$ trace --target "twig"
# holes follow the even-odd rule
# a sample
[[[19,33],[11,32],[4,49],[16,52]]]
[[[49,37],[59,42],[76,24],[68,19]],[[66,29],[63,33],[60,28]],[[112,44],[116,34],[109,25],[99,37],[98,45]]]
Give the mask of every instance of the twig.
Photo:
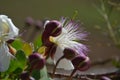
[[[54,78],[54,75],[56,71],[56,69],[59,63],[64,57],[63,55],[62,57],[60,57],[56,63],[55,68],[54,66],[53,71],[52,78]]]
[[[106,10],[103,0],[101,0],[101,7],[102,11],[101,9],[102,13],[103,14],[101,14],[106,22],[109,32],[110,36],[113,40],[116,45],[118,44],[118,42],[115,36],[115,34],[113,30],[112,26],[109,20]]]
[[[86,74],[82,75],[78,74],[75,76],[73,76],[73,78],[78,79],[86,78],[95,79],[99,79],[103,76],[106,76],[111,78],[120,77],[120,71],[115,71],[113,72],[100,74],[92,74],[94,73]],[[62,74],[55,74],[54,77],[59,78],[68,78],[69,76],[70,75]],[[49,73],[49,75],[52,75],[52,73]]]

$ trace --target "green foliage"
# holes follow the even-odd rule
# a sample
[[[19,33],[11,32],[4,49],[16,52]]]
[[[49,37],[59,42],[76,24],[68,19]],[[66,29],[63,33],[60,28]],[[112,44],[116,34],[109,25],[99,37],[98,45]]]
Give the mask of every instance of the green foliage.
[[[34,41],[34,47],[36,51],[41,45],[42,47],[42,37],[41,39],[42,36],[41,35],[37,37]]]
[[[16,39],[12,44],[13,47],[17,50],[21,50],[23,45],[23,41],[20,39]]]
[[[17,63],[19,67],[24,68],[26,64],[27,60],[25,53],[21,50],[19,50],[18,52],[17,50],[16,56],[15,54],[16,60],[18,63]]]
[[[22,49],[25,53],[27,56],[31,54],[32,54],[33,50],[33,48],[32,44],[25,42],[23,45]]]
[[[41,76],[40,80],[52,80],[52,79],[48,77],[48,75],[47,71],[46,66],[40,71],[40,78]]]
[[[119,31],[120,30],[120,27],[119,26],[116,26],[116,29],[115,30],[110,18],[111,18],[111,14],[114,8],[117,6],[111,5],[115,3],[117,5],[115,1],[110,1],[110,0],[100,0],[101,3],[100,3],[100,8],[96,7],[97,10],[98,10],[98,12],[100,13],[103,18],[105,23],[105,22],[108,30],[109,35],[113,41],[115,45],[120,46],[120,35],[119,34],[120,34],[120,31]],[[119,4],[119,1],[117,2]],[[117,21],[117,18],[116,21]],[[111,3],[113,3],[111,4]],[[115,14],[116,15],[116,14]]]
[[[32,76],[36,79],[34,80],[39,80],[40,78],[40,74],[41,74],[39,70],[33,70],[32,72]]]
[[[12,72],[16,70],[21,70],[19,69],[23,70],[24,69],[26,65],[27,59],[24,52],[22,50],[18,50],[16,54],[14,59],[11,60],[10,68],[9,66],[8,72]]]
[[[32,75],[35,79],[36,80],[51,80],[48,76],[47,70],[45,65],[44,68],[41,70],[34,70],[32,71]]]
[[[114,66],[120,69],[120,60],[113,60],[112,62]]]
[[[6,72],[1,73],[2,75],[2,80],[10,80],[8,79],[13,80],[14,80],[18,78],[19,78],[20,73],[24,70],[25,66],[26,66],[27,60],[25,53],[21,50],[18,50],[15,56],[11,61],[9,68]]]

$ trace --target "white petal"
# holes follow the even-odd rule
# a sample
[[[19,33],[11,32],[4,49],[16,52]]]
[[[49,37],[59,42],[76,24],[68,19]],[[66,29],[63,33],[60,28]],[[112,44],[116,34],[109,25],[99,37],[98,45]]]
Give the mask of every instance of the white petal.
[[[9,67],[11,57],[11,53],[10,55],[9,50],[6,44],[4,43],[2,44],[0,44],[0,72],[2,72],[6,71]]]
[[[62,59],[59,63],[57,67],[57,68],[61,68],[66,70],[70,70],[74,69],[74,68],[70,60],[64,59]],[[54,62],[56,65],[56,62],[59,58],[63,56],[63,49],[58,46],[56,52],[54,56]]]
[[[57,68],[61,68],[66,70],[70,70],[74,69],[74,67],[71,62],[71,61],[66,59],[62,59],[59,63],[57,67]]]
[[[6,35],[6,36],[3,37],[3,40],[4,40],[6,41],[10,39],[12,39],[18,35],[19,29],[12,23],[12,20],[5,15],[0,15],[0,29],[6,29],[1,27],[7,27],[8,28],[8,32],[3,34],[3,35]],[[3,31],[0,30],[0,33],[2,33]],[[3,25],[4,23],[5,25]],[[7,35],[6,34],[7,34]]]
[[[63,50],[58,46],[55,53],[54,57],[54,61],[55,65],[57,60],[58,61],[59,58],[63,56]]]
[[[46,61],[48,64],[54,64],[53,60],[52,60],[50,56]]]
[[[46,25],[47,24],[51,21],[47,20],[46,19],[44,26],[45,29]]]
[[[11,19],[8,19],[7,21],[9,25],[10,31],[9,36],[12,37],[16,37],[18,35],[19,29],[13,24]]]

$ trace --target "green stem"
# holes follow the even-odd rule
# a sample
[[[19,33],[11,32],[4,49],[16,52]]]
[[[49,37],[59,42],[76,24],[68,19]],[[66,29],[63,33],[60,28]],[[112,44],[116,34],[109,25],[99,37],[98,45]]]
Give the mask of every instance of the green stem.
[[[53,72],[52,77],[53,79],[56,71],[56,69],[59,63],[64,57],[63,55],[62,57],[60,57],[56,63],[54,69],[53,67]]]
[[[109,32],[110,36],[113,40],[116,45],[118,43],[116,38],[111,24],[109,20],[108,16],[106,12],[105,6],[103,0],[102,2],[102,7],[101,5],[103,13],[104,14],[102,14],[107,24],[107,25]]]
[[[78,11],[76,9],[72,18],[72,20],[74,20],[78,14]]]
[[[1,71],[0,74],[0,79],[2,79],[1,76]]]
[[[72,72],[68,78],[68,80],[72,80],[73,75],[74,75],[77,70],[76,67]]]

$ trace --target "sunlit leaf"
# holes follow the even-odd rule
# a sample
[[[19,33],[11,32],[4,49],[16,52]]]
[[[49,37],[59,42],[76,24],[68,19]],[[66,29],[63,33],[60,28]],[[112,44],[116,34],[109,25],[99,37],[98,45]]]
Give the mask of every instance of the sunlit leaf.
[[[25,54],[22,50],[18,50],[20,51],[17,51],[16,58],[18,62],[19,67],[24,68],[26,64],[27,59]]]
[[[14,71],[18,66],[16,59],[12,59],[8,70],[7,73],[10,73]]]
[[[14,71],[18,68],[23,70],[24,69],[26,65],[27,59],[23,51],[22,50],[18,50],[16,54],[14,59],[12,59],[8,70],[7,73],[10,73]]]
[[[44,46],[43,46],[39,48],[38,51],[41,55],[42,54],[45,52],[46,47]]]
[[[33,49],[32,45],[28,43],[24,43],[22,50],[24,51],[26,55],[28,55],[32,54],[33,50]]]
[[[13,47],[17,50],[18,50],[22,49],[23,43],[21,39],[16,39],[12,44]]]

